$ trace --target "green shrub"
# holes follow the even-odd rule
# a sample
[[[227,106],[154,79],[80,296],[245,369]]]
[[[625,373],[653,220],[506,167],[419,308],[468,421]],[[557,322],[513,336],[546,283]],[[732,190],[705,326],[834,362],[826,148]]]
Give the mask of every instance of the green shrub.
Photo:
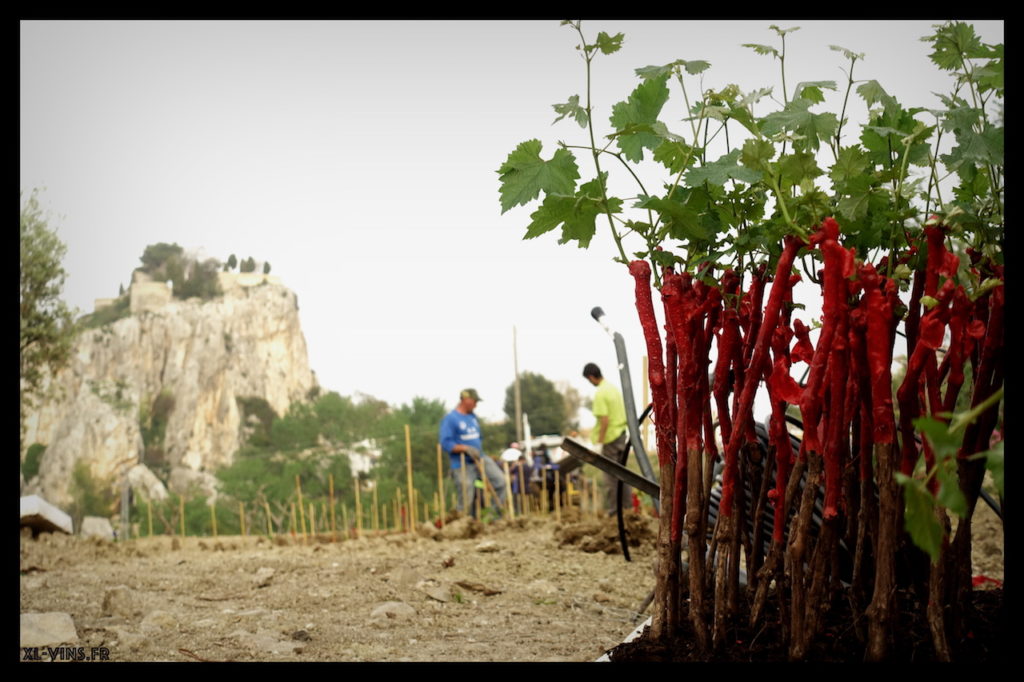
[[[130,315],[130,300],[128,296],[120,296],[112,305],[104,307],[92,313],[85,315],[79,319],[79,325],[85,329],[94,329],[104,327],[113,323]]]
[[[247,425],[249,417],[255,415],[259,421],[259,425],[247,441],[253,445],[264,445],[269,443],[273,423],[278,417],[275,411],[264,398],[256,396],[238,396],[235,401],[242,415],[242,423]]]
[[[175,406],[175,400],[173,395],[165,389],[158,394],[151,404],[144,400],[140,401],[139,425],[144,447],[143,458],[143,463],[157,472],[166,474],[167,464],[165,459],[164,444],[166,429],[169,417]]]
[[[36,442],[29,447],[22,465],[21,470],[26,480],[29,480],[38,475],[41,458],[46,449],[46,445]]]
[[[85,460],[78,460],[73,469],[70,490],[72,501],[69,510],[76,528],[80,527],[82,519],[86,516],[110,517],[113,512],[117,496],[110,486],[108,482],[98,479],[92,475],[90,468]]]

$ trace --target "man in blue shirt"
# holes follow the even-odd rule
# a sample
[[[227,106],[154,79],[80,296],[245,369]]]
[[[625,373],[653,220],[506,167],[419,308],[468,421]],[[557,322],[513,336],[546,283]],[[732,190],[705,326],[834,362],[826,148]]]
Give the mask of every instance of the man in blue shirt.
[[[476,488],[476,481],[481,479],[481,467],[496,494],[492,505],[500,518],[507,494],[503,472],[494,460],[483,453],[481,431],[474,409],[480,399],[475,389],[466,389],[460,392],[460,401],[453,410],[444,417],[440,425],[439,440],[441,447],[450,457],[450,476],[456,489],[457,509],[460,513],[464,512],[466,501],[470,502],[470,514],[476,517],[470,493]]]

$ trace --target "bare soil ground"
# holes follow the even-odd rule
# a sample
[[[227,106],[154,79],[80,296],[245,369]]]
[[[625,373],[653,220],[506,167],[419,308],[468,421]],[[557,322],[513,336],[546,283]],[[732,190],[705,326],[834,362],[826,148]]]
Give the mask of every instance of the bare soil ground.
[[[484,525],[462,521],[442,533],[427,531],[347,540],[255,537],[183,538],[163,536],[114,543],[59,534],[23,535],[20,542],[20,613],[65,612],[73,618],[78,640],[65,643],[77,647],[106,647],[112,661],[447,661],[592,661],[622,642],[648,615],[636,613],[653,586],[655,519],[631,517],[631,562],[620,554],[614,520],[580,519],[566,515],[561,521],[538,517]],[[975,520],[974,574],[1003,580],[1003,525],[982,505]]]
[[[653,519],[637,517],[630,524],[636,543],[628,563],[619,552],[614,520],[571,520],[568,516],[558,523],[552,518],[530,518],[484,526],[467,519],[447,537],[438,533],[400,534],[344,540],[243,537],[195,538],[152,537],[115,543],[56,534],[21,536],[21,613],[66,612],[72,617],[78,637],[75,647],[106,647],[114,661],[592,661],[617,644],[637,626],[637,611],[652,587]]]

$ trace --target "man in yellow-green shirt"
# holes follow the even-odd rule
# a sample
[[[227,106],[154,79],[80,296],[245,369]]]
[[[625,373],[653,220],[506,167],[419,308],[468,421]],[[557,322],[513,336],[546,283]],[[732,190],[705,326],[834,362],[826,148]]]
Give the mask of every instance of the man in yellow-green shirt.
[[[621,391],[615,386],[603,378],[600,368],[595,363],[587,363],[583,370],[583,375],[596,389],[593,399],[592,412],[597,419],[591,438],[592,443],[601,444],[601,455],[620,463],[627,444],[627,427],[625,407]],[[615,514],[617,507],[616,486],[618,479],[604,472],[605,494],[604,500],[606,512],[610,515]],[[623,506],[629,508],[633,489],[623,484]]]

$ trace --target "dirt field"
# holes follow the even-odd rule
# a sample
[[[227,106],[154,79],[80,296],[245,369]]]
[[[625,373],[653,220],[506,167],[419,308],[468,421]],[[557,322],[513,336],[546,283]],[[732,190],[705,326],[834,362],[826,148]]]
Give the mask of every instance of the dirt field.
[[[638,624],[636,612],[652,587],[654,519],[633,518],[632,562],[604,552],[617,546],[614,522],[534,519],[448,527],[447,535],[405,534],[337,542],[246,537],[188,538],[157,537],[114,543],[49,533],[21,538],[20,613],[65,612],[72,617],[78,638],[74,647],[105,647],[113,661],[592,661],[622,641]],[[985,508],[976,520],[975,574],[1002,580],[1002,527]]]
[[[115,661],[593,661],[635,629],[635,613],[651,588],[652,540],[631,549],[631,561],[599,550],[616,544],[614,523],[556,524],[552,518],[449,528],[454,539],[407,534],[336,542],[234,537],[190,538],[155,537],[117,543],[47,533],[21,539],[21,612],[66,612],[72,616],[79,639],[73,647],[106,647]]]

